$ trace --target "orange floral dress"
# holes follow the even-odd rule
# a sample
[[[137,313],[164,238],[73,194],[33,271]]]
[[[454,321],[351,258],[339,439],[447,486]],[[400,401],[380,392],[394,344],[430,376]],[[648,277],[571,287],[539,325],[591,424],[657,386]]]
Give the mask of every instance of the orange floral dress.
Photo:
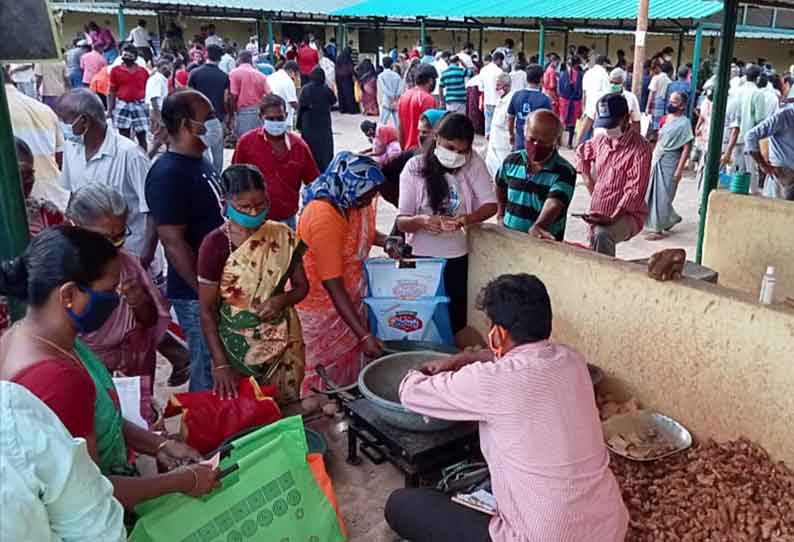
[[[313,200],[303,210],[298,228],[299,236],[308,247],[304,260],[304,267],[310,286],[309,294],[297,307],[302,328],[306,350],[305,376],[301,388],[301,397],[309,396],[313,387],[324,389],[322,381],[317,374],[316,367],[320,364],[324,366],[332,380],[339,386],[345,386],[356,381],[365,360],[357,337],[337,312],[330,297],[322,284],[325,280],[342,277],[347,292],[362,320],[366,314],[363,300],[367,291],[363,262],[368,256],[376,237],[375,209],[372,205],[362,209],[350,209],[345,218],[330,202],[323,200]]]

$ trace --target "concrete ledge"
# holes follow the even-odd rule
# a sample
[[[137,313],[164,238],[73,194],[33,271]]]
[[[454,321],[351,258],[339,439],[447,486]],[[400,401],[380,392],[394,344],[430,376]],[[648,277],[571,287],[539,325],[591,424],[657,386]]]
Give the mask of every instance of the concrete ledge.
[[[484,316],[473,308],[477,293],[489,280],[503,273],[529,272],[538,275],[547,285],[554,308],[554,339],[572,346],[624,384],[626,390],[643,404],[675,417],[701,438],[732,439],[744,435],[764,445],[774,457],[794,465],[794,324],[794,310],[758,305],[753,295],[687,279],[673,283],[660,283],[648,278],[642,267],[560,244],[542,242],[493,225],[482,225],[470,230],[469,322],[481,332],[488,332]]]
[[[775,293],[775,301],[781,301],[787,296],[794,297],[794,202],[731,194],[726,191],[713,191],[709,199],[709,209],[704,240],[703,264],[719,272],[719,283],[726,287],[741,290],[758,296],[762,278],[768,265],[776,266],[777,283]]]

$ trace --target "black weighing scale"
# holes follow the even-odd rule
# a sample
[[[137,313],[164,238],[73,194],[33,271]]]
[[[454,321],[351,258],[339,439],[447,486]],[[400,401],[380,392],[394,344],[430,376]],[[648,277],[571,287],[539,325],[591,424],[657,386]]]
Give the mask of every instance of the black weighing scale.
[[[382,420],[377,414],[371,403],[363,397],[343,403],[344,412],[350,419],[348,430],[348,448],[347,463],[358,466],[362,460],[359,453],[365,456],[377,466],[388,461],[404,474],[405,487],[419,487],[421,480],[429,478],[446,467],[470,458],[480,456],[477,426],[476,422],[463,422],[446,429],[427,432],[409,431],[395,427]]]

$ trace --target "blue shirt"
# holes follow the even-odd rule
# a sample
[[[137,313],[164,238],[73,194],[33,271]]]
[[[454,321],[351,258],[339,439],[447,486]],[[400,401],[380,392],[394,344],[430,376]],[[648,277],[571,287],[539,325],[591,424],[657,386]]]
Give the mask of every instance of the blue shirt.
[[[515,93],[508,107],[508,115],[516,118],[515,129],[515,143],[514,150],[520,150],[524,148],[524,128],[526,120],[530,113],[538,109],[552,109],[552,103],[549,97],[541,92],[539,89],[525,89]]]
[[[378,83],[387,102],[384,106],[390,105],[389,101],[399,98],[401,94],[402,79],[394,70],[389,69],[383,71],[378,77]]]
[[[745,152],[756,152],[760,150],[759,141],[765,138],[769,138],[769,163],[773,166],[794,169],[794,105],[788,105],[747,132],[745,139]]]
[[[673,92],[678,92],[679,94],[683,94],[690,98],[691,83],[687,81],[677,80],[669,83],[666,93],[666,103],[669,103],[669,99]]]

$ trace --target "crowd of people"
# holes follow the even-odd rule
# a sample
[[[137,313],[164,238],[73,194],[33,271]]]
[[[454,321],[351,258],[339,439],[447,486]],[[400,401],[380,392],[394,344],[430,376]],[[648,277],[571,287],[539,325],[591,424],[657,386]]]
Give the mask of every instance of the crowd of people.
[[[73,450],[56,469],[76,468],[92,492],[73,499],[74,486],[15,479],[13,487],[53,512],[49,521],[27,522],[26,538],[49,539],[49,531],[75,532],[73,512],[107,540],[122,539],[121,509],[174,491],[200,497],[218,487],[218,471],[195,462],[199,453],[185,444],[131,424],[122,417],[111,375],[139,376],[151,396],[158,351],[174,365],[169,383],[234,399],[241,379],[249,377],[275,385],[281,405],[301,401],[306,412],[319,407],[320,365],[339,387],[354,383],[363,365],[381,354],[384,346],[370,329],[364,303],[368,288],[363,265],[375,245],[395,258],[409,244],[415,257],[442,257],[452,330],[462,348],[468,336],[468,227],[496,218],[503,227],[562,243],[579,174],[591,196],[589,211],[580,217],[590,225],[590,249],[614,257],[617,245],[643,232],[657,240],[682,220],[672,207],[678,185],[689,163],[703,176],[714,80],[692,90],[689,66],[672,67],[672,50],[664,49],[644,66],[640,100],[630,91],[632,67],[619,50],[616,63],[584,47],[527,59],[511,40],[482,58],[469,44],[456,52],[418,46],[411,51],[380,51],[373,62],[349,45],[321,44],[311,36],[262,48],[255,38],[240,48],[218,35],[212,24],[186,43],[183,26],[174,21],[157,44],[142,19],[123,43],[93,21],[73,42],[62,63],[6,66],[4,72],[31,239],[24,255],[0,264],[0,295],[27,302],[27,314],[12,327],[7,299],[0,298],[0,379],[16,384],[1,394],[4,420],[8,396],[26,407],[2,433],[22,423],[57,425],[32,396],[46,404],[71,436],[85,439],[85,448],[73,448],[60,430],[45,436],[56,448]],[[607,541],[621,540],[628,522],[604,447],[586,366],[578,353],[550,342],[551,304],[541,280],[527,275],[510,275],[489,283],[477,303],[492,323],[485,353],[459,356],[408,375],[401,388],[402,402],[421,414],[488,423],[482,440],[501,510],[495,521],[463,514],[427,491],[395,493],[385,510],[390,525],[411,540],[461,540],[462,528],[472,540],[572,537],[569,516],[575,514],[575,532]],[[792,77],[778,78],[769,65],[735,63],[721,164],[751,175],[751,191],[794,200]],[[334,149],[331,111],[369,116],[360,125],[372,148],[357,152]],[[554,484],[518,467],[525,446],[513,437],[529,430],[550,437],[528,455],[578,496],[576,510],[560,510],[568,501]],[[577,428],[575,436],[548,418],[534,417],[524,403],[541,395]],[[141,478],[130,460],[131,451],[156,457],[164,473]],[[380,198],[398,209],[392,231],[378,232],[375,215]],[[437,531],[417,522],[418,510],[437,510],[446,527]],[[537,507],[519,499],[530,488],[539,495]],[[50,501],[40,498],[43,487],[64,488]],[[473,147],[478,133],[488,140],[483,157]],[[230,167],[224,167],[224,148],[234,146]],[[142,417],[153,423],[156,413],[142,405]],[[559,150],[576,148],[574,165]],[[499,393],[512,393],[509,413]]]

